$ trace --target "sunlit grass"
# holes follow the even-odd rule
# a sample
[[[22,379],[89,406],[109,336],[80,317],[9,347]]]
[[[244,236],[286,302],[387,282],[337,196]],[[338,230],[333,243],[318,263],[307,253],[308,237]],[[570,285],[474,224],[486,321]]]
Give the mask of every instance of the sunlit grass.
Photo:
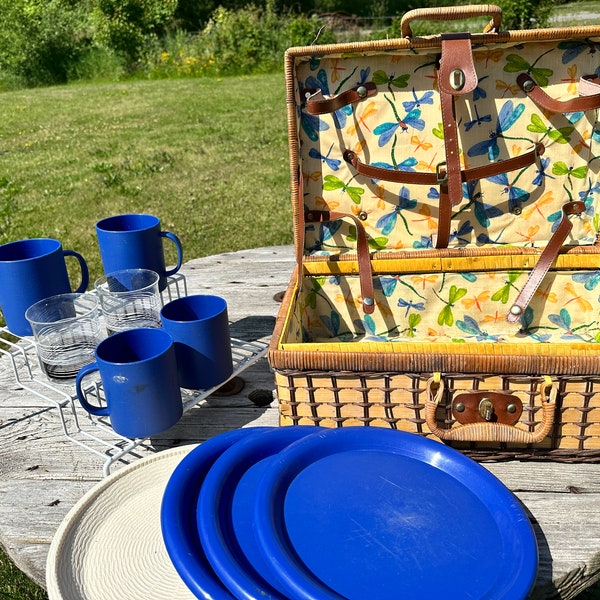
[[[109,215],[130,212],[147,212],[159,216],[164,229],[175,232],[183,242],[186,259],[222,252],[292,242],[288,157],[283,74],[247,78],[165,80],[98,85],[80,85],[2,93],[3,116],[0,131],[0,243],[27,237],[53,237],[62,241],[64,247],[80,251],[89,263],[92,276],[102,273],[94,228],[96,221]]]

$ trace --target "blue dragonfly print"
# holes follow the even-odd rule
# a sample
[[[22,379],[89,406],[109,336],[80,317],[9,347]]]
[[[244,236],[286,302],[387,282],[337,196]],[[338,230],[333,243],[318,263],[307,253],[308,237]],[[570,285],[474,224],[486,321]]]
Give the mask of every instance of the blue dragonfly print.
[[[494,342],[502,341],[501,337],[497,335],[491,335],[481,329],[476,320],[466,314],[462,320],[457,320],[456,325],[459,329],[470,336],[474,336],[477,341],[496,341]]]
[[[495,130],[490,132],[489,138],[477,143],[470,148],[467,153],[469,157],[473,157],[487,154],[489,160],[492,161],[498,158],[500,151],[498,143],[498,139],[502,137],[504,133],[518,121],[525,109],[525,105],[521,102],[515,106],[512,100],[507,100],[500,110]]]
[[[590,187],[587,191],[579,192],[580,198],[585,204],[585,210],[578,216],[581,217],[585,215],[593,218],[596,212],[593,194],[595,189]],[[552,224],[551,231],[554,232],[563,218],[563,213],[561,209],[549,215],[547,219]]]
[[[482,193],[477,190],[479,183],[478,179],[462,183],[463,196],[468,202],[452,217],[455,218],[463,212],[470,209],[473,205],[473,212],[479,224],[483,227],[489,227],[490,223],[490,219],[502,216],[504,214],[501,209],[493,205],[484,202]],[[438,199],[439,195],[433,187],[432,191],[436,192]],[[428,197],[432,197],[429,192]]]
[[[532,183],[533,185],[540,186],[543,184],[544,178],[555,179],[555,176],[546,173],[546,169],[547,169],[550,163],[550,157],[541,157],[538,159],[539,167],[536,171],[536,175]]]
[[[476,105],[474,105],[475,114],[475,118],[465,123],[465,131],[469,132],[475,125],[480,126],[481,124],[491,122],[492,120],[491,114],[480,116]]]
[[[421,112],[420,108],[415,108],[411,110],[401,119],[393,102],[386,96],[385,98],[392,108],[396,122],[385,122],[377,126],[372,132],[379,137],[378,142],[379,147],[385,146],[396,134],[398,130],[405,132],[411,127],[419,131],[423,131],[425,127],[425,123],[421,116]]]
[[[517,334],[517,337],[523,336],[527,336],[536,341],[544,343],[549,341],[551,338],[551,334],[547,333],[537,333],[537,327],[533,326],[534,318],[534,312],[531,306],[527,306],[524,312],[520,319],[521,327]]]
[[[364,333],[363,341],[386,341],[387,338],[378,334],[376,328],[376,324],[373,318],[369,315],[365,314],[363,318],[354,320],[354,326],[357,333]]]
[[[413,100],[407,101],[402,102],[405,111],[408,113],[413,110],[420,108],[421,105],[425,104],[432,105],[433,103],[433,91],[428,91],[424,93],[421,97],[418,97],[413,86],[412,90]]]
[[[560,337],[564,339],[580,338],[582,337],[574,332],[571,327],[572,322],[571,320],[571,316],[567,309],[564,308],[559,311],[559,314],[552,314],[548,315],[548,319],[552,323],[565,331]]]
[[[410,310],[423,311],[426,309],[424,302],[414,302],[411,300],[405,300],[400,298],[397,303],[398,307],[402,308],[406,308],[405,317],[407,317]]]
[[[406,209],[410,210],[417,206],[417,199],[411,199],[409,190],[403,186],[399,193],[399,197],[397,206],[392,211],[381,216],[376,223],[376,227],[381,230],[382,235],[388,236],[395,228],[399,216],[404,223],[407,232],[412,235],[409,229],[407,221],[401,213],[402,210]]]
[[[329,125],[318,116],[309,114],[305,109],[305,104],[301,104],[297,109],[300,115],[300,121],[302,129],[311,141],[316,142],[319,138],[319,133],[322,131],[326,131],[329,129]]]
[[[332,310],[329,316],[324,314],[320,316],[321,322],[330,334],[332,338],[337,338],[341,341],[350,341],[353,336],[351,332],[347,330],[343,330],[340,316],[338,312],[334,310]]]
[[[572,275],[572,280],[578,283],[583,283],[586,290],[591,291],[595,289],[600,282],[600,270],[595,270],[587,272],[580,273],[576,273]]]
[[[333,148],[333,143],[329,149],[326,155],[322,155],[316,148],[311,148],[309,151],[309,156],[316,159],[321,160],[332,170],[335,171],[339,170],[340,165],[342,161],[339,159],[331,158],[330,155]]]
[[[457,230],[454,230],[450,235],[449,242],[457,241],[456,242],[464,244],[467,244],[471,241],[466,237],[472,232],[474,228],[470,221],[466,220]]]
[[[315,252],[324,250],[328,246],[327,242],[333,238],[335,234],[342,226],[342,222],[338,220],[339,221],[333,221],[329,223],[325,223],[319,224],[318,235],[317,239],[309,246],[307,248],[308,251]],[[306,226],[306,231],[315,231],[315,225],[311,224]],[[334,247],[336,246],[329,245],[329,247]]]
[[[486,178],[492,182],[500,185],[504,187],[502,193],[508,195],[508,204],[509,212],[511,212],[521,204],[528,201],[530,197],[530,193],[520,188],[515,185],[518,177],[510,184],[507,173],[502,173]]]
[[[305,89],[319,89],[323,96],[330,96],[329,83],[328,85],[327,75],[324,69],[320,69],[317,73],[316,77],[311,75],[305,80]],[[352,106],[345,106],[333,112],[333,117],[336,128],[340,129],[345,127],[347,117],[352,114]]]

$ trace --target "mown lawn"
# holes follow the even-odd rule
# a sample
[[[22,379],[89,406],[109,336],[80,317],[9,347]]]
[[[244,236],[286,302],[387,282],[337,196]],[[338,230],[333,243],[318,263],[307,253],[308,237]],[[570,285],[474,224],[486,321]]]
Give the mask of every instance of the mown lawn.
[[[159,216],[164,229],[175,232],[182,240],[186,259],[245,248],[292,242],[291,207],[288,188],[289,174],[283,74],[273,74],[249,78],[160,80],[98,85],[77,85],[3,93],[0,126],[0,243],[27,237],[53,237],[62,241],[64,247],[82,252],[89,264],[92,277],[102,274],[94,227],[98,219],[114,214],[143,211]]]

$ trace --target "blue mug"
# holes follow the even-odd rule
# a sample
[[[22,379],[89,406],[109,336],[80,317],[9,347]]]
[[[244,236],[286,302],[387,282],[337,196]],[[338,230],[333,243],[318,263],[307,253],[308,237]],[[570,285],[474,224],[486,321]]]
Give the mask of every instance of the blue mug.
[[[126,269],[145,269],[153,271],[159,274],[159,290],[164,290],[167,284],[167,277],[176,273],[181,267],[183,256],[182,244],[174,233],[161,231],[160,222],[156,216],[145,214],[123,214],[102,219],[96,223],[96,230],[103,267],[106,274]],[[177,252],[177,265],[170,270],[166,270],[163,245],[163,238],[171,240],[175,245]]]
[[[72,292],[65,260],[65,256],[73,256],[78,260],[81,271],[81,283],[75,292],[80,294],[86,290],[89,280],[88,268],[83,257],[76,252],[63,249],[60,241],[49,238],[35,238],[12,242],[0,246],[0,305],[8,329],[14,334],[20,336],[33,335],[32,329],[24,314],[30,306],[47,297]]]
[[[179,378],[181,386],[188,389],[206,389],[219,385],[229,379],[233,371],[233,363],[226,301],[218,296],[208,295],[192,295],[173,300],[165,305],[161,311],[162,327],[174,338]]]
[[[170,335],[162,329],[150,328],[140,328],[119,332],[101,341],[95,351],[95,362],[82,367],[76,377],[76,393],[83,408],[94,416],[108,416],[115,432],[128,438],[144,438],[161,433],[177,423],[183,412],[182,398],[178,379],[174,344]],[[83,389],[83,379],[95,370],[99,372],[107,405],[90,404]]]

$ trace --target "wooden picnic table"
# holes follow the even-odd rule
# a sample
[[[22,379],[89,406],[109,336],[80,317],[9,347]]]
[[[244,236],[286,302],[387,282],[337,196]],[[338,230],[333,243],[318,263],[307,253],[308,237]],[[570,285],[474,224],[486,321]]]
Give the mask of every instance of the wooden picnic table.
[[[104,477],[107,471],[104,450],[95,450],[66,435],[72,426],[69,403],[59,397],[49,404],[45,388],[39,390],[25,380],[15,381],[14,369],[5,355],[0,362],[0,542],[16,565],[41,586],[45,586],[45,565],[51,539],[67,513],[87,491]],[[572,598],[600,579],[600,465],[508,460],[482,464],[501,480],[522,502],[535,530],[539,549],[539,571],[532,598]],[[232,337],[265,346],[272,331],[279,305],[276,295],[286,289],[294,264],[294,254],[291,246],[252,249],[191,260],[181,270],[189,293],[214,293],[227,299]],[[277,401],[265,407],[257,406],[248,396],[268,397],[274,389],[273,375],[265,358],[258,358],[240,374],[245,384],[243,389],[229,396],[211,395],[195,403],[178,424],[167,432],[133,448],[108,468],[114,470],[155,452],[181,445],[198,443],[229,430],[246,426],[278,425]]]

